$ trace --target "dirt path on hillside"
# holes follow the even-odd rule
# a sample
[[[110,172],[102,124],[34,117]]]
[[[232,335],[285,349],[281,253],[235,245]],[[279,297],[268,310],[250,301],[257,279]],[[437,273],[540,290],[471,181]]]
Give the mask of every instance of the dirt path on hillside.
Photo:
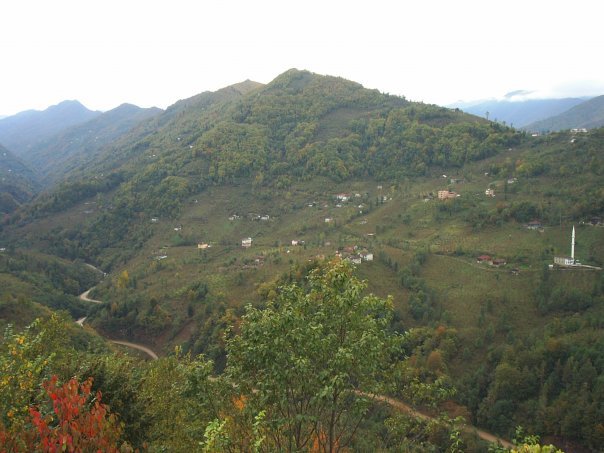
[[[373,395],[363,394],[375,400],[381,401],[393,407],[414,417],[424,420],[432,420],[433,417],[418,411],[402,401],[383,395]],[[466,425],[463,430],[468,433],[473,433],[482,439],[495,444],[500,444],[506,448],[512,448],[515,446],[511,442],[496,436],[486,431],[482,430],[470,425]]]
[[[142,351],[154,360],[158,359],[158,355],[152,350],[146,346],[139,344],[126,341],[118,340],[113,340],[109,338],[105,337],[109,342],[116,344],[128,347]],[[90,292],[95,287],[93,287],[79,295],[79,299],[88,302],[98,304],[103,304],[104,302],[97,300],[89,298],[88,296]],[[85,321],[88,317],[82,317],[75,321],[75,323],[83,327]]]
[[[383,402],[393,407],[414,417],[424,420],[431,420],[433,417],[415,410],[407,404],[394,398],[383,395],[373,395],[362,393],[359,394],[369,397],[377,401]],[[482,439],[491,443],[500,444],[506,448],[513,448],[514,446],[512,443],[504,439],[470,425],[465,425],[462,429],[466,432],[475,434]]]
[[[98,304],[102,304],[103,302],[98,300],[92,299],[88,297],[89,293],[95,288],[93,287],[91,288],[79,295],[79,299],[84,301],[93,303]]]
[[[152,358],[153,360],[157,360],[158,358],[157,354],[149,348],[143,345],[119,340],[113,340],[109,339],[107,340],[113,343],[142,351]]]

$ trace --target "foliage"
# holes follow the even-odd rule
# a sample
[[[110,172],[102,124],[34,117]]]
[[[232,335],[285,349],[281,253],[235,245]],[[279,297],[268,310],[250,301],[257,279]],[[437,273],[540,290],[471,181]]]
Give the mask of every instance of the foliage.
[[[211,378],[213,364],[200,357],[193,359],[189,356],[181,356],[179,349],[174,356],[154,361],[147,366],[141,378],[141,388],[139,396],[143,402],[143,412],[139,415],[149,421],[149,425],[144,434],[150,448],[160,451],[186,451],[197,450],[199,443],[203,438],[209,424],[230,408],[228,404],[232,388],[222,380]]]
[[[267,441],[272,448],[289,451],[308,449],[314,442],[320,451],[337,451],[348,446],[356,434],[359,424],[367,414],[368,400],[366,395],[381,391],[392,360],[398,349],[399,339],[387,332],[392,310],[391,301],[362,295],[366,285],[352,276],[351,268],[343,262],[333,262],[310,273],[307,290],[295,284],[280,288],[280,293],[275,301],[270,301],[264,310],[248,307],[240,328],[240,334],[231,338],[227,344],[228,356],[227,373],[237,385],[246,401],[245,411],[250,414],[266,411],[265,425]]]
[[[57,386],[57,376],[52,376],[50,380],[43,383],[44,390],[53,410],[47,412],[44,408],[29,407],[29,423],[22,432],[12,433],[0,432],[0,439],[2,443],[17,451],[42,451],[52,453],[62,451],[73,452],[95,450],[100,450],[108,452],[119,452],[117,447],[121,430],[116,417],[109,412],[107,406],[101,403],[101,393],[97,392],[91,399],[92,378],[80,384],[75,378],[70,380],[61,386]]]
[[[11,326],[6,329],[0,349],[0,414],[2,414],[0,425],[5,432],[13,433],[23,430],[30,405],[37,399],[39,391],[39,384],[48,371],[49,364],[55,355],[46,349],[49,343],[53,343],[51,330],[40,330],[41,321],[36,321],[21,333],[17,334],[13,333]]]
[[[84,304],[75,297],[85,290],[96,284],[99,278],[98,274],[80,262],[71,263],[51,255],[45,255],[23,250],[12,250],[8,253],[0,255],[0,275],[10,275],[14,284],[0,289],[0,296],[30,299],[54,309],[69,310],[74,317],[82,316],[86,310]]]

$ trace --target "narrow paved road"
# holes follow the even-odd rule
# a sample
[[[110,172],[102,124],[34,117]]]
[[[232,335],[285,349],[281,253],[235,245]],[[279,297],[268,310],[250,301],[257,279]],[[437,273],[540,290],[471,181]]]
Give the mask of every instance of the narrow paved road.
[[[125,346],[145,352],[146,354],[154,360],[158,359],[157,354],[149,348],[143,345],[119,340],[114,340],[107,338],[105,338],[109,341],[113,343]],[[101,301],[89,298],[88,296],[90,292],[95,287],[93,287],[80,294],[79,298],[84,301],[97,304],[103,304],[103,302]],[[83,326],[85,321],[87,317],[83,317],[75,321],[77,325]]]

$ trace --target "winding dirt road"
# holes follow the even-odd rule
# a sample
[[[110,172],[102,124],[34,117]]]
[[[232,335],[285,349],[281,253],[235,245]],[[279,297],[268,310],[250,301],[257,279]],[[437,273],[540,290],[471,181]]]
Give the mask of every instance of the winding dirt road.
[[[149,348],[143,345],[125,341],[118,340],[114,340],[107,338],[105,338],[109,341],[116,344],[128,347],[139,350],[145,353],[154,360],[158,360],[158,355],[153,351]],[[88,302],[98,304],[103,304],[103,302],[98,300],[92,299],[88,297],[90,291],[94,289],[94,286],[86,291],[79,295],[79,299]],[[85,321],[88,317],[82,317],[75,321],[77,325],[83,326]]]
[[[108,340],[112,342],[112,343],[125,346],[131,348],[139,350],[144,352],[154,360],[157,360],[158,358],[157,354],[153,351],[147,347],[140,344],[133,343],[125,341],[115,340]]]
[[[376,395],[362,394],[377,401],[381,401],[393,407],[414,417],[424,420],[430,420],[434,418],[418,411],[401,401],[384,395]],[[512,449],[515,445],[504,439],[470,425],[466,425],[461,429],[465,432],[477,435],[479,437],[484,440],[495,444],[499,444],[506,448]]]
[[[93,287],[91,288],[79,295],[79,299],[83,300],[84,301],[98,304],[102,304],[103,302],[98,300],[92,299],[88,297],[89,293],[95,288]]]

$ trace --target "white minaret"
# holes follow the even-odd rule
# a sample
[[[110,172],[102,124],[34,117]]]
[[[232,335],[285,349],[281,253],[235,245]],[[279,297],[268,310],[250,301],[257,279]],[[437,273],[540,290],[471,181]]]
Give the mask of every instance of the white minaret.
[[[571,256],[572,262],[574,265],[575,261],[575,253],[574,255],[575,249],[575,228],[573,224],[571,243]]]

